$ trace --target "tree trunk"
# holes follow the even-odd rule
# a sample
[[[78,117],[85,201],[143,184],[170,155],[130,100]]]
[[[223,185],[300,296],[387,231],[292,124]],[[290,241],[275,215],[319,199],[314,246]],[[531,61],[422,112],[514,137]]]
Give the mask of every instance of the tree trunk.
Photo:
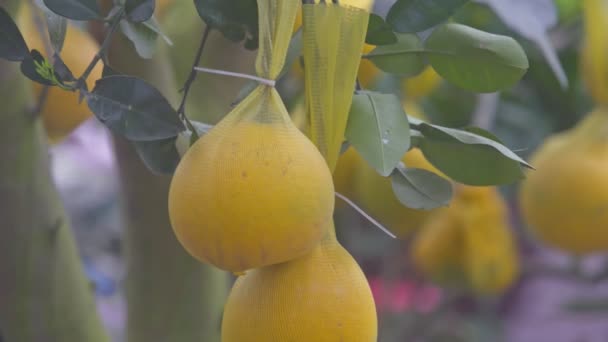
[[[126,286],[128,306],[128,321],[127,334],[129,342],[203,342],[219,341],[221,313],[229,285],[226,273],[200,263],[187,254],[177,241],[170,226],[168,214],[168,193],[170,177],[153,176],[146,168],[129,142],[116,136],[115,146],[122,182],[128,224],[126,228],[126,248],[128,260]],[[156,86],[174,105],[178,87],[174,83],[164,44],[160,45],[153,59],[143,60],[137,56],[131,43],[123,36],[117,33],[110,50],[110,60],[112,67],[121,72],[143,78]]]
[[[105,342],[109,340],[97,315],[92,288],[83,272],[76,246],[59,197],[50,174],[47,146],[40,121],[27,111],[31,104],[28,81],[19,73],[19,64],[0,60],[0,94],[4,95],[0,114],[0,318],[0,339],[9,342]]]

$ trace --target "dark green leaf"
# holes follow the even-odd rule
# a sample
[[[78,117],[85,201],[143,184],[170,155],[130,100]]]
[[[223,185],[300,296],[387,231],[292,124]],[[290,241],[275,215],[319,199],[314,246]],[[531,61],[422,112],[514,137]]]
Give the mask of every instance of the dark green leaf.
[[[177,136],[165,139],[149,141],[132,141],[138,154],[150,171],[159,175],[172,175],[180,160],[180,156],[175,145]]]
[[[29,78],[31,80],[41,84],[51,86],[55,85],[55,82],[47,75],[42,75],[39,71],[39,67],[35,64],[42,65],[46,65],[50,67],[49,62],[41,55],[39,51],[34,49],[21,63],[20,67],[22,74]]]
[[[468,0],[398,0],[391,8],[387,15],[387,21],[393,28],[396,32],[413,33],[423,31],[443,22],[456,12],[462,6],[468,2]]]
[[[493,92],[505,89],[517,83],[522,77],[529,67],[527,58],[522,48],[515,40],[510,37],[492,34],[459,24],[446,24],[436,29],[426,41],[426,51],[430,63],[437,72],[448,81],[465,89],[478,92]]]
[[[386,72],[406,76],[413,76],[421,72],[425,66],[425,62],[423,58],[423,49],[420,39],[414,34],[397,34],[397,43],[389,45],[378,46],[368,54],[363,56],[373,62],[377,67]]]
[[[151,141],[172,138],[185,128],[176,113],[169,103],[158,90],[143,80],[129,76],[109,76],[98,80],[95,87],[91,93],[87,94],[87,101],[89,106],[98,119],[114,132],[120,134],[133,141]]]
[[[53,60],[54,60],[53,64],[53,68],[57,76],[58,80],[62,82],[62,83],[76,81],[76,79],[71,71],[58,54],[55,54]]]
[[[257,48],[258,34],[258,23],[257,2],[254,0],[194,0],[199,15],[205,22],[209,26],[221,32],[228,39],[235,42],[246,40],[245,45],[248,49],[253,49]]]
[[[96,0],[44,0],[44,4],[52,11],[57,14],[66,18],[85,21],[89,20],[100,19],[100,13],[98,5]]]
[[[133,22],[139,23],[150,19],[154,13],[155,7],[155,0],[126,0],[125,7],[128,19]]]
[[[4,8],[0,7],[0,58],[6,59],[10,61],[22,61],[30,55],[29,50],[20,31],[13,20]]]
[[[428,210],[448,205],[452,197],[453,193],[451,183],[442,177],[428,170],[413,168],[409,168],[400,166],[391,174],[391,179],[393,191],[400,202],[409,208],[416,209]]]
[[[375,14],[371,13],[369,16],[369,20],[367,32],[365,42],[372,45],[384,45],[393,44],[397,42],[397,37],[392,30],[391,26],[386,23],[383,18]]]
[[[397,96],[390,94],[382,94],[370,92],[361,92],[355,95],[354,94],[345,135],[347,139],[370,165],[376,169],[383,176],[389,176],[410,146],[409,125],[400,101]]]
[[[465,131],[484,137],[499,143],[499,144],[503,144],[503,143],[497,136],[490,132],[486,130],[479,127],[471,126],[462,128],[462,130]]]
[[[532,167],[509,149],[495,141],[469,132],[422,123],[415,128],[422,133],[423,138],[417,140],[417,144],[431,164],[454,180],[465,184],[481,186],[507,184],[520,180],[524,176],[522,167]]]

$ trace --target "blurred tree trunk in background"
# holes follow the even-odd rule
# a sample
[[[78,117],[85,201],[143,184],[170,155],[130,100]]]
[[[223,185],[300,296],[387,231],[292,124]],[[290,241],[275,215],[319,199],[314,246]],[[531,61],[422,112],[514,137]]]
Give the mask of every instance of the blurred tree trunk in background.
[[[40,121],[28,112],[32,104],[28,82],[19,71],[19,64],[1,60],[0,65],[0,93],[3,97],[0,114],[0,334],[5,342],[104,342],[109,340],[97,315],[92,286],[85,277],[75,243],[59,197],[50,174],[48,150]]]
[[[129,142],[116,136],[115,146],[122,182],[127,218],[126,237],[127,271],[126,287],[128,311],[128,323],[127,334],[129,342],[219,342],[221,313],[229,287],[227,273],[202,264],[189,256],[177,241],[171,228],[168,215],[168,193],[170,177],[155,176],[146,168]],[[178,87],[174,81],[166,50],[166,43],[160,43],[153,59],[145,60],[138,57],[131,43],[121,34],[117,34],[113,40],[109,55],[111,66],[119,72],[140,77],[155,85],[175,106]]]

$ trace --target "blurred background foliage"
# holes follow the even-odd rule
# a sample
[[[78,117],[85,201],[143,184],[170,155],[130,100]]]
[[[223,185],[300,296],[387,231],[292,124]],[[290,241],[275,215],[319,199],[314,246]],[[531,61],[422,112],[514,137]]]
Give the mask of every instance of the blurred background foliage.
[[[337,199],[336,221],[339,239],[360,264],[368,277],[376,300],[380,325],[379,341],[502,341],[525,342],[548,341],[605,341],[608,306],[600,298],[608,298],[608,282],[590,282],[588,275],[608,267],[604,256],[576,259],[538,243],[527,231],[517,208],[518,183],[499,188],[504,200],[496,200],[496,208],[505,215],[502,224],[512,237],[518,258],[511,262],[517,270],[499,290],[487,292],[468,284],[457,286],[425,274],[412,258],[413,245],[419,237],[413,234],[403,239],[392,239],[345,203]],[[547,32],[547,38],[558,57],[568,82],[567,88],[562,85],[553,66],[540,48],[506,23],[483,1],[469,2],[450,20],[490,32],[514,37],[523,46],[530,61],[530,68],[522,81],[510,89],[496,94],[475,94],[452,85],[427,70],[420,76],[408,80],[382,72],[367,60],[362,61],[358,80],[364,88],[399,95],[408,115],[417,114],[439,125],[458,128],[482,124],[526,160],[549,135],[572,127],[593,108],[593,103],[582,81],[580,51],[584,33],[579,0],[555,0],[556,19]],[[121,286],[124,277],[122,232],[119,206],[120,184],[108,176],[117,172],[110,141],[97,122],[89,121],[65,142],[53,148],[54,174],[71,217],[89,278],[95,284],[100,311],[115,341],[121,341],[124,330],[125,306]],[[205,27],[190,1],[178,1],[158,14],[160,26],[173,43],[169,53],[176,83],[184,84]],[[193,119],[213,125],[228,112],[246,80],[199,73],[187,103],[187,115]],[[206,67],[252,74],[255,53],[213,31],[201,64]],[[302,106],[303,74],[297,63],[277,85],[295,121],[301,120]],[[568,310],[564,306],[568,300],[586,296],[597,299],[595,306],[581,306]],[[476,249],[493,251],[499,249],[497,242],[510,239],[485,238]],[[488,200],[480,199],[466,210],[464,204],[453,203],[459,213],[479,211]],[[377,1],[374,12],[384,15],[392,1]],[[470,217],[460,217],[457,225],[464,227],[476,221]],[[461,276],[467,272],[463,262],[454,272]],[[462,257],[462,249],[447,255]],[[458,242],[448,242],[446,248],[452,248]],[[450,216],[443,211],[432,216]],[[535,13],[540,18],[552,13]],[[459,232],[455,241],[466,237]]]

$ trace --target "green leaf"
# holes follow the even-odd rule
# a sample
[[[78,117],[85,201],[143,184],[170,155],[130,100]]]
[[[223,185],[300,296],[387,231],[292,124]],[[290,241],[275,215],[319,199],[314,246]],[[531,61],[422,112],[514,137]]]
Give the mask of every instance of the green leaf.
[[[256,0],[194,0],[199,15],[207,25],[221,32],[228,39],[235,42],[246,40],[245,44],[246,48],[251,49],[257,48],[258,36],[258,12]]]
[[[492,34],[459,24],[446,24],[436,29],[426,41],[426,51],[430,64],[440,75],[450,82],[465,89],[478,92],[493,92],[509,88],[521,79],[529,67],[528,60],[523,49],[515,40],[510,37]]]
[[[176,142],[177,136],[165,139],[149,141],[132,141],[138,154],[144,163],[150,171],[158,175],[171,175],[175,170],[180,160],[180,156],[177,150],[175,142]]]
[[[396,44],[378,46],[368,54],[363,56],[373,62],[377,67],[386,72],[396,74],[407,76],[413,76],[421,72],[425,66],[425,62],[423,58],[423,50],[421,40],[414,34],[398,34]]]
[[[469,132],[474,134],[480,136],[487,138],[496,142],[500,144],[504,143],[495,135],[487,130],[484,129],[479,127],[473,126],[468,126],[461,129],[464,131]]]
[[[99,120],[115,133],[122,135],[133,141],[150,141],[166,139],[175,137],[178,133],[184,130],[184,126],[174,110],[162,94],[155,88],[142,79],[130,76],[109,76],[98,80],[92,92],[86,95],[89,107]]]
[[[19,29],[11,17],[4,8],[0,7],[0,58],[6,59],[10,61],[22,61],[30,55],[29,50]]]
[[[392,94],[382,94],[370,92],[361,92],[353,96],[353,99],[346,130],[346,138],[362,156],[373,167],[383,176],[389,176],[410,146],[409,124],[398,97]]]
[[[57,14],[52,11],[44,4],[43,0],[34,0],[35,5],[42,10],[45,15],[50,42],[55,53],[60,53],[62,49],[67,31],[67,19]]]
[[[392,30],[391,26],[386,23],[383,18],[375,14],[371,13],[369,16],[369,20],[367,32],[365,42],[372,45],[384,45],[393,44],[397,42],[397,37]]]
[[[387,15],[387,21],[393,28],[396,32],[413,33],[423,31],[443,22],[451,16],[461,7],[469,1],[467,0],[398,0],[390,9]]]
[[[568,88],[568,78],[560,62],[556,49],[553,45],[549,36],[548,31],[558,23],[558,14],[553,0],[512,0],[508,1],[500,0],[478,0],[478,2],[487,4],[496,14],[505,25],[523,37],[535,43],[540,50],[563,89]]]
[[[126,0],[125,7],[128,19],[133,22],[143,22],[150,19],[154,13],[155,7],[155,0]]]
[[[417,139],[417,145],[431,164],[454,180],[469,185],[481,186],[507,184],[522,179],[524,175],[522,167],[532,167],[509,149],[495,141],[469,132],[422,123],[415,127],[424,137]]]
[[[45,13],[50,41],[54,51],[58,53],[61,51],[64,43],[67,31],[67,20],[60,16],[53,13],[49,12]]]
[[[422,169],[404,167],[400,165],[391,175],[391,179],[393,191],[400,202],[407,207],[414,209],[428,210],[448,205],[453,195],[452,187],[450,182],[442,177],[430,171]]]
[[[53,68],[58,80],[62,83],[76,81],[76,79],[71,71],[58,54],[55,53],[53,57],[54,62],[53,63]],[[82,85],[86,87],[86,82]]]
[[[156,41],[158,37],[158,33],[143,23],[138,23],[122,20],[120,23],[120,28],[125,35],[133,44],[139,56],[145,59],[151,59],[156,49]]]
[[[50,10],[59,15],[69,19],[86,21],[91,20],[100,19],[99,8],[96,0],[44,0],[44,3]]]

